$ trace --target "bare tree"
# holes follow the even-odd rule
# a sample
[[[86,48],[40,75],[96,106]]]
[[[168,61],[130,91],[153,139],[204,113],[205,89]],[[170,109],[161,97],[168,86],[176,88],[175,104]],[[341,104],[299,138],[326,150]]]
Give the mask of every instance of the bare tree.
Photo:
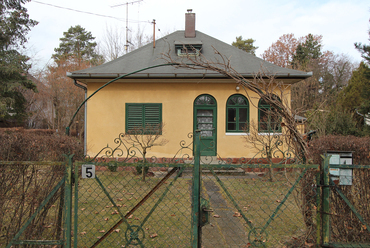
[[[104,55],[105,61],[110,61],[116,59],[121,56],[125,54],[125,38],[123,30],[121,27],[117,27],[106,26],[105,33],[105,35],[99,46],[100,49],[102,54]]]
[[[148,162],[146,155],[148,150],[155,146],[165,146],[169,141],[163,138],[163,130],[164,124],[147,124],[144,126],[140,126],[133,128],[124,134],[123,140],[124,140],[126,144],[131,145],[131,151],[135,151],[132,149],[135,148],[141,153],[142,161],[145,164],[142,166],[138,165],[137,170],[142,173],[142,180],[145,181],[145,178],[148,171],[149,167],[144,165]]]
[[[99,45],[100,52],[104,55],[104,58],[106,62],[116,59],[124,55],[125,53],[130,52],[145,45],[149,43],[153,40],[153,36],[145,34],[143,29],[139,26],[136,30],[129,32],[127,39],[128,43],[126,48],[126,41],[124,31],[121,27],[109,27],[107,26],[105,30],[105,35],[103,39]]]

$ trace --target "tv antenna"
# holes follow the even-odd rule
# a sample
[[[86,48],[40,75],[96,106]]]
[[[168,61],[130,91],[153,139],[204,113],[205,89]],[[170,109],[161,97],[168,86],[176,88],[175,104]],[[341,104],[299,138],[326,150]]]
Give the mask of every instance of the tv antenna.
[[[128,42],[129,44],[128,37],[128,5],[130,4],[134,5],[132,4],[138,3],[144,1],[142,0],[135,0],[137,1],[127,2],[125,3],[112,6],[111,6],[112,8],[117,7],[124,5],[126,5],[126,41],[125,48],[127,54],[128,48]]]

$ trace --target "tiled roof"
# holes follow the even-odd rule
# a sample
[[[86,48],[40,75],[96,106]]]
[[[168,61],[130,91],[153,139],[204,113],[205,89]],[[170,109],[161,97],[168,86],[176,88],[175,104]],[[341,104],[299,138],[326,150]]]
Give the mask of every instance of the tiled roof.
[[[280,67],[265,61],[255,56],[196,30],[196,38],[184,38],[184,31],[176,31],[156,41],[156,47],[153,49],[153,42],[124,55],[121,57],[102,65],[66,74],[73,79],[113,78],[145,68],[166,63],[162,58],[162,54],[170,52],[171,58],[184,60],[184,57],[178,57],[175,50],[175,44],[202,44],[202,53],[206,59],[214,61],[218,58],[214,52],[214,48],[223,55],[230,59],[231,67],[246,78],[251,78],[261,71],[278,78],[286,79],[291,83],[297,82],[311,76],[311,73],[290,69]],[[197,70],[193,70],[182,68],[176,68],[172,66],[163,66],[150,69],[136,73],[129,77],[134,78],[142,77],[149,78],[195,78],[200,77],[210,78],[225,77],[214,71]]]

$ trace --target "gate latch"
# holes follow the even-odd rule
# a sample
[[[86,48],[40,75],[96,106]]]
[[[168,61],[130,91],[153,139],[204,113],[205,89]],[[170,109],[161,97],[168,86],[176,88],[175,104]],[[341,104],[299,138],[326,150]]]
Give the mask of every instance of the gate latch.
[[[201,210],[200,214],[201,220],[200,226],[205,226],[203,225],[209,224],[210,218],[210,212],[214,212],[213,211],[210,207],[209,201],[203,198],[202,197],[200,202],[201,204],[200,206]]]

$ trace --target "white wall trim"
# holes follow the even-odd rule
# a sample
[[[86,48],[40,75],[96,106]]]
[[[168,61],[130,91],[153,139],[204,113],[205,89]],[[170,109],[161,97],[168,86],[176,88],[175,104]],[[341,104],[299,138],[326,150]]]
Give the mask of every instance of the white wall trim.
[[[234,133],[228,132],[230,133],[225,133],[226,136],[243,136],[250,135],[250,133],[243,133],[245,132],[238,133]]]

